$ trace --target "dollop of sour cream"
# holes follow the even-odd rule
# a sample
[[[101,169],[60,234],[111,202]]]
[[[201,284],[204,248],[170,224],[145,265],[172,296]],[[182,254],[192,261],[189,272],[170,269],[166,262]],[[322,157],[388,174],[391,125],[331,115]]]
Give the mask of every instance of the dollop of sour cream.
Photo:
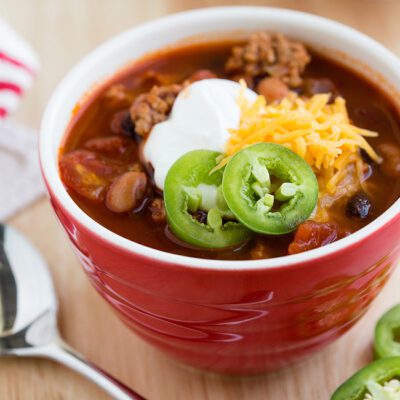
[[[170,168],[176,160],[189,151],[203,149],[224,152],[226,144],[229,138],[229,129],[237,128],[239,124],[241,111],[238,102],[238,97],[242,88],[240,84],[226,79],[205,79],[191,84],[178,95],[175,101],[169,118],[165,121],[154,126],[144,146],[143,153],[145,160],[153,165],[155,185],[163,191],[165,179]],[[247,88],[242,93],[249,102],[254,102],[257,96],[255,92]]]

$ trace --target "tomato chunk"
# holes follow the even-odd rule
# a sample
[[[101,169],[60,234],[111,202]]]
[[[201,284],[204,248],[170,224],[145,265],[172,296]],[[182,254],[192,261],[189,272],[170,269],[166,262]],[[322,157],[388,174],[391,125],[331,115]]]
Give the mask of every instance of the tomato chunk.
[[[93,200],[101,201],[105,198],[106,191],[113,180],[119,175],[125,171],[123,166],[111,160],[106,159],[94,152],[86,150],[77,150],[64,155],[60,159],[60,172],[62,180],[69,189],[73,190],[84,197]]]
[[[86,149],[98,152],[108,157],[113,158],[117,158],[126,154],[129,150],[133,150],[134,146],[134,142],[126,137],[120,136],[108,136],[106,137],[95,138],[90,140],[85,143],[85,147]]]
[[[336,223],[331,222],[325,223],[321,223],[309,220],[299,225],[293,241],[289,246],[288,253],[291,254],[295,254],[299,253],[326,245],[344,237],[350,233],[341,231]]]

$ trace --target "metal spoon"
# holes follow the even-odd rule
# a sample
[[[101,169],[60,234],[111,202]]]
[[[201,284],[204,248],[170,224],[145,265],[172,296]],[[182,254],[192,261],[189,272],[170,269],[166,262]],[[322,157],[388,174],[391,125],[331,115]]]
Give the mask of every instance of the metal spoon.
[[[143,398],[115,379],[90,363],[64,343],[59,334],[57,327],[57,302],[51,278],[44,259],[28,240],[13,228],[0,224],[0,356],[20,356],[48,358],[59,362],[74,370],[92,381],[102,388],[115,399],[124,400],[132,399],[139,400]]]

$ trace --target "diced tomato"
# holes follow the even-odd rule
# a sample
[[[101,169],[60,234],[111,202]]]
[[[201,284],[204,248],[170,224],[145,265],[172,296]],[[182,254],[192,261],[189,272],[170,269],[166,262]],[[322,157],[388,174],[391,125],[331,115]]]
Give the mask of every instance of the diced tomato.
[[[108,157],[115,158],[122,156],[128,151],[133,149],[134,145],[133,141],[127,137],[121,136],[106,136],[108,137],[103,137],[92,139],[88,141],[84,145],[86,149],[98,152]]]
[[[299,253],[326,245],[335,241],[348,235],[350,233],[341,231],[338,225],[332,222],[322,223],[311,221],[307,221],[301,224],[300,224],[297,230],[293,242],[289,245],[288,254],[295,254]]]
[[[113,180],[119,175],[124,172],[124,167],[116,162],[104,158],[100,155],[88,150],[77,150],[61,156],[59,165],[62,180],[68,188],[75,191],[86,198],[99,201],[104,199],[107,189]]]

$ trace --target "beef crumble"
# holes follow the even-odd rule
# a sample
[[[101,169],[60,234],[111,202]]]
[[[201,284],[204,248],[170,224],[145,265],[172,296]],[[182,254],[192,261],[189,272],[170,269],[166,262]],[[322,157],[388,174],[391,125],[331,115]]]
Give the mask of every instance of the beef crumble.
[[[162,122],[166,119],[172,108],[174,102],[177,96],[184,86],[181,84],[171,84],[173,85],[161,86],[155,86],[147,93],[140,94],[133,103],[130,109],[130,115],[135,127],[136,133],[141,136],[146,137],[149,133],[155,124]]]
[[[247,43],[241,46],[237,46],[233,47],[231,56],[227,61],[225,65],[225,71],[229,74],[244,74],[253,77],[258,77],[269,76],[281,79],[285,83],[291,87],[297,87],[301,85],[302,81],[301,75],[311,58],[304,45],[298,42],[290,40],[280,33],[270,34],[263,32],[252,35]]]
[[[397,180],[400,175],[400,152],[397,139],[399,123],[395,109],[379,90],[357,75],[329,59],[313,53],[310,65],[307,50],[301,45],[275,35],[263,33],[247,41],[228,41],[210,45],[197,44],[155,55],[146,60],[146,64],[139,62],[133,65],[129,74],[114,79],[99,95],[86,102],[84,109],[74,117],[61,152],[59,161],[60,175],[73,200],[92,218],[115,233],[138,243],[160,250],[188,256],[217,259],[254,259],[275,257],[293,253],[304,251],[327,244],[361,228],[373,218],[381,214],[398,196]],[[381,164],[374,163],[361,151],[364,162],[372,165],[369,172],[364,172],[378,190],[369,195],[374,202],[374,214],[367,218],[349,218],[345,212],[348,199],[356,193],[347,191],[344,200],[334,209],[335,217],[322,222],[308,221],[297,229],[297,234],[266,238],[257,235],[242,247],[211,252],[193,249],[173,241],[164,228],[167,223],[161,190],[155,188],[151,168],[140,157],[144,142],[135,129],[146,135],[158,118],[165,121],[180,90],[166,90],[170,86],[183,88],[183,83],[212,78],[222,78],[238,81],[243,79],[249,88],[266,97],[268,103],[280,99],[288,89],[306,97],[319,93],[329,92],[334,96],[341,95],[348,101],[350,114],[361,127],[378,131],[381,135],[373,141],[385,162]],[[290,65],[285,60],[284,51],[277,48],[286,41],[288,55],[297,59]],[[268,41],[272,59],[262,59],[262,43]],[[199,210],[193,217],[200,222],[207,223],[207,213]],[[142,189],[143,175],[138,172],[145,174],[147,183],[145,193],[139,189],[132,198],[132,188]],[[139,92],[143,94],[142,101],[145,105],[139,106],[137,101],[134,111],[132,105]],[[146,121],[150,121],[148,129],[139,128]],[[365,98],[377,99],[372,106]],[[238,59],[228,68],[235,54]],[[233,45],[242,50],[232,51]],[[158,101],[166,107],[155,106]],[[140,114],[140,107],[148,108]],[[245,51],[254,53],[253,58]],[[151,99],[150,92],[157,98]],[[302,84],[295,87],[300,79]]]
[[[217,75],[213,71],[203,69],[194,72],[187,80],[180,84],[175,84],[159,86],[153,86],[149,92],[139,95],[130,108],[130,115],[137,134],[143,137],[147,136],[155,124],[162,122],[166,119],[170,112],[174,102],[180,91],[193,82],[205,79],[217,78]]]
[[[297,87],[302,84],[301,75],[311,58],[306,49],[301,43],[289,40],[283,34],[269,34],[263,32],[252,35],[246,45],[233,47],[232,54],[225,64],[225,71],[233,80],[244,79],[250,88],[254,86],[254,78],[260,78],[268,76],[281,80],[283,86]],[[159,86],[153,86],[149,92],[139,95],[130,107],[130,115],[137,134],[143,137],[147,136],[154,125],[167,119],[176,98],[182,89],[192,82],[203,79],[218,77],[214,72],[207,70],[198,70],[182,83]]]

